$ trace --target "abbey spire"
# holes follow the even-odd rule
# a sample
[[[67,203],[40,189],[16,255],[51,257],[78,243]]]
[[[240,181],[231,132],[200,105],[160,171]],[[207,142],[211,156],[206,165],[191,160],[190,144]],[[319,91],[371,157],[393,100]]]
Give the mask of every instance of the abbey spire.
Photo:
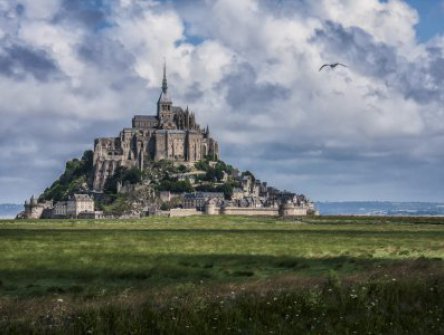
[[[163,69],[163,73],[162,88],[162,93],[167,94],[168,84],[167,86],[166,69],[166,61],[164,61]]]
[[[166,62],[164,62],[163,69],[163,75],[161,91],[157,106],[157,111],[158,117],[161,121],[161,123],[163,123],[167,121],[171,121],[172,111],[172,101],[169,96],[168,93],[168,88],[166,72]]]

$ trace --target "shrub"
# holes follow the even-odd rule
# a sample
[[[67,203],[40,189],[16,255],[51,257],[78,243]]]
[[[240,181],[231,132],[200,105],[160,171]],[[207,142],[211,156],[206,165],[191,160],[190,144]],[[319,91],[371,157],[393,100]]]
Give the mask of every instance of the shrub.
[[[166,179],[164,179],[159,185],[157,188],[158,191],[169,191],[175,193],[194,192],[194,189],[189,180],[187,179],[184,181],[174,181]]]
[[[168,202],[163,202],[160,207],[161,210],[165,211],[170,210],[170,206]]]

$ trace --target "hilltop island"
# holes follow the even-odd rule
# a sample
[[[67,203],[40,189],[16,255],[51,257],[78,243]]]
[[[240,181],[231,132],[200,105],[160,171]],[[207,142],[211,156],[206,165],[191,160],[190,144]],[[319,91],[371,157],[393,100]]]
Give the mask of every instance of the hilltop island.
[[[97,138],[94,142],[94,150],[85,151],[81,159],[74,159],[66,163],[65,172],[37,198],[33,196],[24,203],[24,211],[18,214],[16,218],[137,218],[149,215],[186,216],[206,214],[212,215],[297,216],[317,214],[313,203],[302,194],[279,190],[259,180],[249,171],[242,172],[221,160],[218,142],[211,137],[209,127],[202,128],[197,122],[195,114],[188,109],[173,105],[169,94],[165,65],[160,96],[157,102],[157,115],[135,115],[132,120],[132,128],[123,128],[118,137]]]

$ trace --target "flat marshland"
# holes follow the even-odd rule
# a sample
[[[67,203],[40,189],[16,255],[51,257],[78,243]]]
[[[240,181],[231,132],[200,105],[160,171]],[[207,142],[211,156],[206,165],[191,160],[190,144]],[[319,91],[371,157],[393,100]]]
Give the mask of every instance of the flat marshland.
[[[148,218],[140,220],[76,220],[0,221],[0,333],[35,334],[263,334],[444,334],[444,218],[324,217],[287,221],[272,218],[218,217],[201,216],[188,218]]]

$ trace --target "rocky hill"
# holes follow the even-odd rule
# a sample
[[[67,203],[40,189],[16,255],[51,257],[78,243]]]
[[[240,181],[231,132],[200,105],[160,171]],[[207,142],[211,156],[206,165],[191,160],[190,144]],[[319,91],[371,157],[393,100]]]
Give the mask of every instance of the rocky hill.
[[[255,181],[253,174],[247,171],[241,173],[232,166],[220,160],[215,162],[210,156],[190,166],[165,160],[148,163],[142,171],[137,167],[129,168],[121,167],[117,168],[114,174],[107,179],[103,193],[97,193],[92,190],[92,178],[94,170],[92,158],[93,151],[85,151],[81,158],[70,160],[66,164],[64,173],[49,187],[39,196],[39,201],[56,201],[67,200],[73,193],[88,193],[94,196],[97,209],[116,214],[131,210],[137,210],[149,206],[166,209],[175,206],[181,206],[180,202],[177,198],[173,201],[165,202],[160,199],[160,193],[169,191],[174,194],[190,193],[198,191],[203,192],[222,192],[226,200],[231,200],[234,190],[242,186],[239,178],[248,174]]]

